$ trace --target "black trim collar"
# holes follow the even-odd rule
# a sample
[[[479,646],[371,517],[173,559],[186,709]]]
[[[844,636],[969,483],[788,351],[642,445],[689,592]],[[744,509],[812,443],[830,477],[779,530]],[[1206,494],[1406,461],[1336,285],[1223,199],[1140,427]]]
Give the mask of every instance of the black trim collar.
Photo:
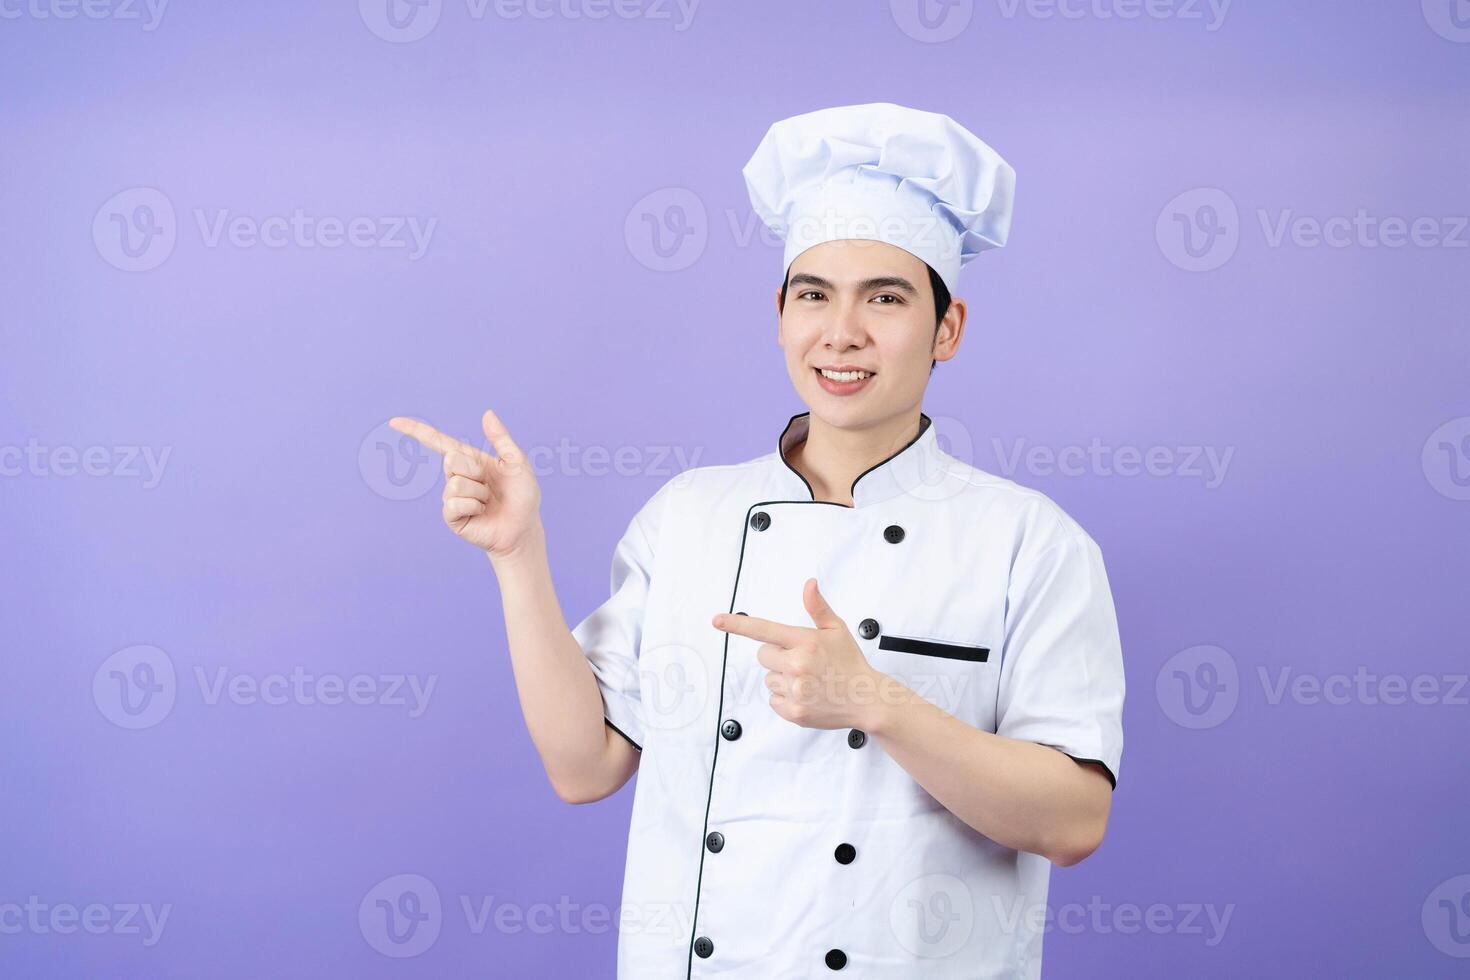
[[[856,507],[858,502],[857,490],[859,482],[869,475],[894,462],[923,440],[923,445],[907,458],[927,454],[937,448],[937,440],[933,430],[932,418],[921,412],[919,432],[907,443],[888,457],[859,474],[853,481],[850,492]],[[815,501],[815,494],[809,482],[787,459],[786,451],[804,440],[809,430],[810,411],[792,415],[778,439],[777,455],[786,468],[798,478],[805,487],[810,500]],[[909,460],[919,466],[919,460]]]

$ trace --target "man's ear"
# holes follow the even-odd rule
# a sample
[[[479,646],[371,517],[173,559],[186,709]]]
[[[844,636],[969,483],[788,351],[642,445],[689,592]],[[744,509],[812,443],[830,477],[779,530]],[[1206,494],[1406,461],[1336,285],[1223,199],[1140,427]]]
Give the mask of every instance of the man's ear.
[[[952,297],[950,306],[937,328],[933,356],[933,360],[946,361],[955,356],[964,333],[967,316],[967,308],[963,300]]]

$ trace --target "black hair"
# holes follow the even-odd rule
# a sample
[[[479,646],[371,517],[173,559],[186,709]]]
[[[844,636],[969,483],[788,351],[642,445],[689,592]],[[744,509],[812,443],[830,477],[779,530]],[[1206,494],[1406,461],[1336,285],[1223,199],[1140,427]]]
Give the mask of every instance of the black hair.
[[[936,337],[939,326],[948,310],[952,299],[949,289],[938,274],[932,267],[925,263],[931,287],[935,301],[935,316],[936,320],[935,331]],[[790,274],[789,267],[780,289],[778,304],[778,310],[784,313],[784,305]],[[938,361],[931,360],[931,374]]]

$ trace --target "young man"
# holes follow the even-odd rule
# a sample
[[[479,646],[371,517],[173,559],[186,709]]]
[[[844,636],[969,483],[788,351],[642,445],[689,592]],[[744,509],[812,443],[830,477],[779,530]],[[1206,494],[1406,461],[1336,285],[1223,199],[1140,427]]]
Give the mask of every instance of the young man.
[[[695,468],[665,483],[633,518],[613,557],[611,598],[568,630],[549,574],[536,482],[521,451],[492,411],[483,418],[494,456],[406,418],[393,425],[445,455],[444,520],[489,555],[500,585],[513,668],[525,718],[553,787],[569,803],[604,799],[639,769],[627,859],[618,976],[800,978],[846,969],[861,977],[1037,978],[1050,864],[1076,864],[1101,844],[1121,753],[1124,679],[1116,620],[1101,555],[1093,540],[1049,499],[948,456],[921,404],[934,362],[955,356],[966,324],[966,303],[948,298],[962,263],[1007,239],[1014,173],[995,152],[946,116],[881,104],[820,110],[772,125],[744,172],[757,213],[786,239],[786,279],[776,297],[779,341],[795,391],[810,410],[789,420],[774,452],[742,464]]]

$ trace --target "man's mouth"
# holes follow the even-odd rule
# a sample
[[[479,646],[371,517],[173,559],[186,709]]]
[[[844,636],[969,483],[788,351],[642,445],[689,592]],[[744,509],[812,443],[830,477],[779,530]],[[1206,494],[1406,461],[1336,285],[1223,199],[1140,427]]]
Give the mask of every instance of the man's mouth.
[[[839,365],[832,367],[823,367],[813,368],[821,387],[830,393],[841,395],[852,394],[864,388],[875,373],[856,367]]]
[[[845,370],[834,370],[826,368],[817,369],[824,377],[834,381],[844,382],[862,380],[870,376],[870,372],[859,369]]]

